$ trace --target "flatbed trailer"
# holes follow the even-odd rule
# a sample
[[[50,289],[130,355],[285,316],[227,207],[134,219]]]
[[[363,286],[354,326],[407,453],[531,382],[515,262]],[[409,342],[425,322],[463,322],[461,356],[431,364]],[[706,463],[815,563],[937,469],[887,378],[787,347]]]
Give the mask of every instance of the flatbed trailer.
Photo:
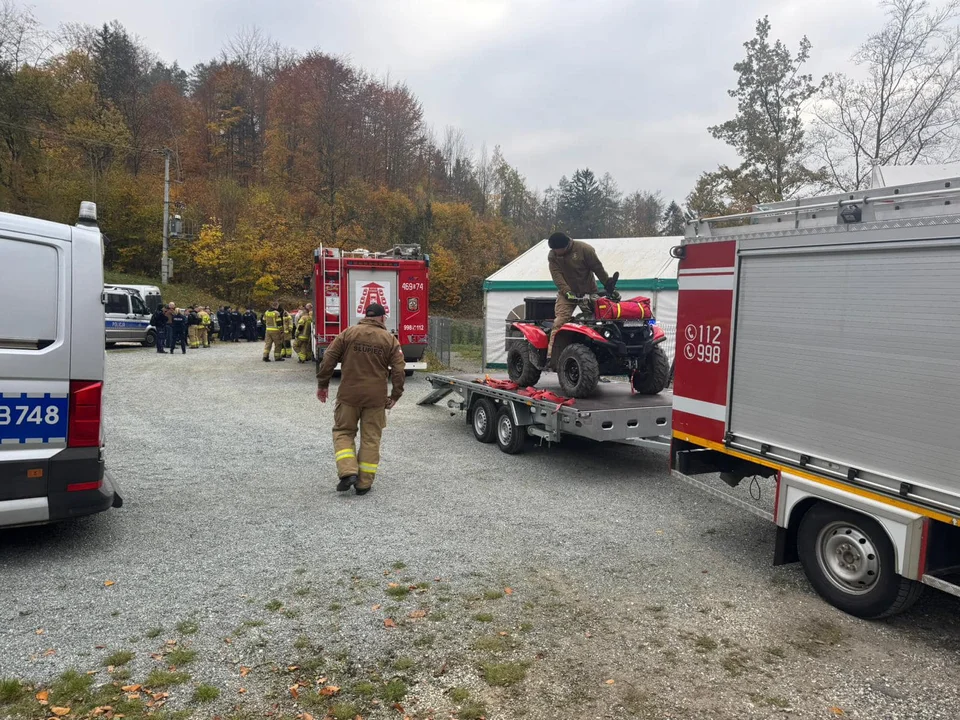
[[[673,396],[668,390],[654,396],[634,395],[628,382],[607,382],[599,385],[595,396],[576,400],[572,406],[527,397],[515,391],[499,389],[485,384],[475,375],[455,375],[427,374],[426,379],[434,388],[418,405],[433,405],[453,395],[446,404],[451,410],[462,411],[477,440],[486,443],[496,442],[502,451],[512,454],[521,452],[529,437],[550,443],[560,442],[565,435],[577,436],[601,442],[648,441],[662,445],[669,440]],[[560,388],[545,381],[537,388],[561,394]],[[505,376],[494,379],[506,380]]]

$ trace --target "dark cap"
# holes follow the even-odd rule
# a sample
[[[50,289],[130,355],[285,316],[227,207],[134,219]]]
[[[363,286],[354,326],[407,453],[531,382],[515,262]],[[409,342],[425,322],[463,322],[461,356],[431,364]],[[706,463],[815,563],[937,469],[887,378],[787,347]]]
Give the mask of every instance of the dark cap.
[[[555,232],[548,238],[548,244],[551,249],[561,249],[565,248],[570,244],[571,240],[564,232]]]
[[[377,303],[372,303],[366,308],[365,316],[368,318],[385,317],[385,309],[381,304]]]

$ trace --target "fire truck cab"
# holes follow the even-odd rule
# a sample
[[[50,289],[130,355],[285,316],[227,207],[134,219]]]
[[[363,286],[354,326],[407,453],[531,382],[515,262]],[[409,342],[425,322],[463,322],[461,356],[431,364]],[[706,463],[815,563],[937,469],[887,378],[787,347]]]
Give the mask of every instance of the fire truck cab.
[[[401,245],[383,253],[360,249],[349,251],[321,246],[315,250],[313,282],[315,305],[314,355],[319,363],[326,348],[340,332],[362,320],[369,305],[374,302],[383,305],[386,311],[386,326],[398,339],[403,349],[408,375],[418,369],[426,369],[424,354],[427,344],[429,321],[429,258],[418,245]]]

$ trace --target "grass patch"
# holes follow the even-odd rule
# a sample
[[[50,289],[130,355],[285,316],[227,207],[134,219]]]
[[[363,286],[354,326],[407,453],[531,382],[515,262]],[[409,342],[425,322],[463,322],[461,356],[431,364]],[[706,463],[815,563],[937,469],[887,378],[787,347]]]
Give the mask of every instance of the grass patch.
[[[199,629],[198,623],[192,620],[185,620],[178,623],[176,627],[177,631],[183,635],[192,635],[197,633]]]
[[[241,625],[244,628],[253,628],[265,626],[265,622],[261,620],[244,620]]]
[[[29,691],[18,679],[12,678],[0,679],[0,705],[10,705],[18,702],[29,696]]]
[[[516,647],[516,642],[508,636],[494,635],[488,635],[477,638],[474,642],[473,648],[482,652],[500,653],[508,651]]]
[[[811,656],[816,657],[822,654],[825,649],[829,647],[839,645],[843,638],[843,633],[839,626],[832,621],[821,619],[815,619],[809,623],[801,630],[802,636],[795,640],[789,641],[793,646]]]
[[[782,710],[786,710],[791,707],[791,703],[787,700],[783,698],[775,696],[765,696],[755,693],[750,694],[750,698],[755,704],[765,706],[776,708]]]
[[[455,715],[459,720],[479,720],[486,717],[487,710],[484,704],[476,701],[470,701],[463,703]]]
[[[452,353],[459,355],[462,359],[471,361],[475,363],[482,363],[482,346],[470,344],[452,344],[451,349]]]
[[[311,589],[308,587],[302,587],[294,590],[294,595],[298,597],[305,597],[311,593]]]
[[[332,612],[336,612],[342,609],[343,606],[339,603],[337,602],[333,602],[335,603],[332,603],[328,606],[328,610]]]
[[[103,665],[106,667],[112,666],[119,667],[124,665],[131,661],[134,657],[134,653],[126,650],[121,650],[113,653],[103,660]]]
[[[484,599],[490,601],[501,599],[505,594],[500,590],[490,589],[492,590],[485,590],[483,594]]]
[[[289,619],[295,619],[301,615],[301,611],[297,609],[285,609],[282,611],[282,615]]]
[[[515,685],[521,682],[525,677],[528,667],[528,663],[522,662],[507,662],[503,663],[484,663],[481,667],[481,673],[483,678],[489,685],[499,687],[506,687]]]
[[[494,617],[491,613],[478,613],[473,616],[474,621],[488,623],[493,621]]]
[[[188,673],[182,672],[175,672],[160,670],[153,670],[149,675],[144,683],[145,686],[152,689],[164,688],[176,685],[181,685],[190,681],[191,677]]]
[[[182,648],[178,648],[171,651],[166,657],[166,662],[170,665],[178,667],[183,665],[187,665],[195,659],[197,655],[197,651],[192,649]]]
[[[150,639],[154,639],[159,637],[163,632],[163,627],[155,627],[146,631],[145,636]]]
[[[119,668],[114,670],[114,671],[111,675],[114,681],[118,681],[120,682],[128,680],[132,677],[130,670],[126,668]]]
[[[783,660],[786,656],[786,650],[781,646],[772,646],[765,648],[765,652],[772,656]]]
[[[736,677],[742,676],[748,671],[749,667],[746,657],[740,653],[735,652],[728,655],[721,661],[721,665],[731,676]]]
[[[408,691],[407,685],[402,680],[395,678],[386,683],[382,688],[381,699],[388,703],[398,703],[404,699]]]
[[[415,647],[429,647],[433,645],[435,641],[436,637],[434,634],[428,634],[417,637],[414,643]]]
[[[415,666],[415,662],[412,658],[406,657],[400,657],[394,662],[393,666],[395,670],[400,671],[405,671]]]
[[[195,703],[202,703],[211,702],[217,699],[220,695],[220,690],[214,686],[202,684],[196,687],[193,693],[192,700]]]
[[[301,635],[294,642],[294,648],[300,650],[304,650],[309,649],[312,645],[311,641],[307,636]]]
[[[458,704],[462,703],[468,699],[470,695],[470,691],[466,688],[460,687],[455,687],[450,690],[450,696],[453,702]]]
[[[50,691],[51,704],[66,705],[72,702],[81,702],[87,699],[94,681],[94,676],[82,674],[75,670],[71,669],[63,673],[52,685]]]
[[[388,587],[386,590],[386,594],[397,599],[403,599],[407,598],[410,592],[409,588],[403,585],[399,585],[395,587]]]
[[[361,681],[354,685],[351,690],[354,695],[366,699],[372,698],[376,693],[376,686],[372,683],[368,681]]]
[[[696,638],[694,643],[697,652],[705,653],[715,651],[719,645],[716,640],[706,635],[701,635]]]
[[[330,716],[336,720],[352,720],[359,715],[359,710],[356,705],[349,703],[340,703],[330,707]]]
[[[280,610],[283,606],[282,602],[276,599],[272,599],[266,603],[264,607],[269,611],[275,612]]]
[[[395,570],[401,570],[406,568],[407,564],[406,563],[401,561],[396,561],[398,562],[393,563],[392,568]]]
[[[519,630],[525,633],[529,632],[534,628],[533,623],[529,622],[522,622],[519,626]]]

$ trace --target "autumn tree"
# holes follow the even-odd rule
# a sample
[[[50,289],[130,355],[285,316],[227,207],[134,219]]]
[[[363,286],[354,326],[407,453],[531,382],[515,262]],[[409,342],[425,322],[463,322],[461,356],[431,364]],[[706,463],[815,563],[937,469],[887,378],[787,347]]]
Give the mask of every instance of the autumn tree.
[[[771,24],[767,16],[756,23],[756,36],[744,44],[747,56],[733,67],[739,76],[736,88],[729,91],[729,95],[738,101],[738,110],[735,117],[721,124],[709,128],[710,134],[733,147],[741,158],[741,164],[735,168],[721,167],[718,173],[730,193],[754,202],[780,201],[792,197],[821,180],[823,174],[806,167],[810,151],[801,114],[819,88],[810,74],[801,71],[809,58],[811,42],[804,36],[795,55],[780,40],[770,41]]]

